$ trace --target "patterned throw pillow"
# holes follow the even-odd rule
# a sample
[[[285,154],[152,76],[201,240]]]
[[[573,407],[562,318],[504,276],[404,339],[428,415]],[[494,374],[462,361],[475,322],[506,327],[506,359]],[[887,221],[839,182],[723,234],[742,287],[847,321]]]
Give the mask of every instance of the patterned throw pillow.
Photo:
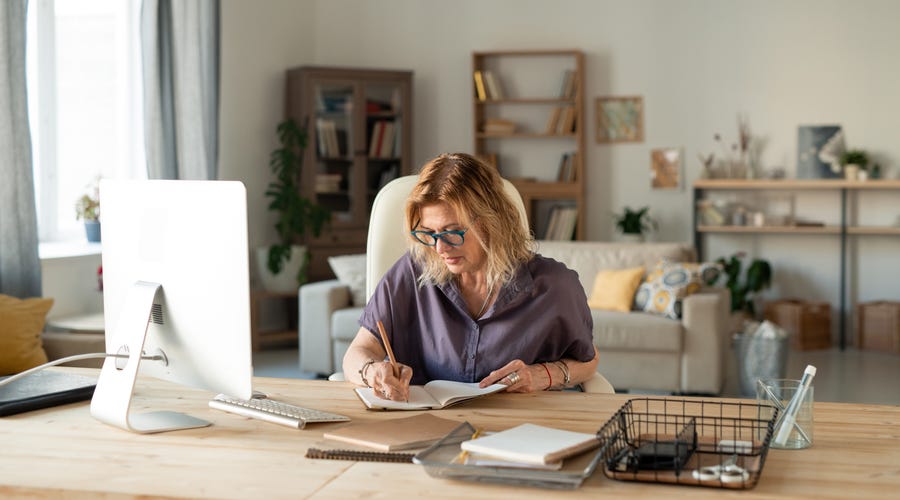
[[[662,261],[646,277],[635,294],[634,309],[645,312],[662,315],[674,319],[680,319],[682,314],[682,302],[685,297],[700,290],[703,284],[714,282],[721,272],[721,267],[715,263],[675,263]]]

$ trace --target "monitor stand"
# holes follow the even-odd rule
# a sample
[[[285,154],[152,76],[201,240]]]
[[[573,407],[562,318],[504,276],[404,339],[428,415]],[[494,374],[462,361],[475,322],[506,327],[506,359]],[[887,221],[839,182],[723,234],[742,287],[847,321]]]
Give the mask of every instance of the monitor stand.
[[[104,361],[91,403],[91,415],[104,423],[137,433],[153,433],[209,426],[210,422],[177,412],[163,411],[129,414],[131,401],[141,359],[154,300],[161,287],[159,283],[137,281],[129,291],[115,329],[111,330],[119,352],[109,354],[127,354],[127,360],[120,357],[107,357]]]

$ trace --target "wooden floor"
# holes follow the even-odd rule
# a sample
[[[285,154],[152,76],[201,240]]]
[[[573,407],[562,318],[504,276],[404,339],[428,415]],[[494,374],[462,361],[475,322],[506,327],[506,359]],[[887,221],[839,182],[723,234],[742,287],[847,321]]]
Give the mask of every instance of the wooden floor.
[[[900,355],[850,349],[843,351],[833,348],[825,350],[805,351],[793,351],[789,352],[786,378],[800,378],[807,364],[816,365],[817,373],[814,383],[814,396],[817,401],[900,405]],[[254,353],[255,375],[290,378],[314,378],[313,374],[301,372],[298,367],[298,352],[296,348],[267,349]],[[738,396],[737,372],[734,363],[729,363],[723,396]]]

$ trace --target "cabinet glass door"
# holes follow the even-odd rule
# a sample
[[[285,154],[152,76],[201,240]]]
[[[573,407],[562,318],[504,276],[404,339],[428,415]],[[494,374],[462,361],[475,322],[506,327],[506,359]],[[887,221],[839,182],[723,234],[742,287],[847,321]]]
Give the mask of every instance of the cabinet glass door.
[[[317,84],[314,89],[316,111],[315,116],[315,132],[311,139],[316,152],[315,179],[316,202],[332,212],[332,223],[353,221],[354,206],[359,202],[354,195],[355,190],[354,181],[353,156],[355,148],[354,128],[352,118],[354,99],[354,84],[336,82]]]
[[[380,188],[392,180],[400,176],[402,171],[402,127],[404,110],[402,108],[401,89],[399,85],[390,83],[367,83],[364,89],[366,117],[365,131],[366,137],[366,194],[369,207]]]

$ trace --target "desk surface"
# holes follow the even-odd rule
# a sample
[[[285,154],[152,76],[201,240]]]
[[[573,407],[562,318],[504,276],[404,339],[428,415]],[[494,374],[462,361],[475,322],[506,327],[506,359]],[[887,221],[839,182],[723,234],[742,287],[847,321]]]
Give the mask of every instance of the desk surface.
[[[558,493],[541,489],[479,484],[432,478],[418,465],[305,459],[307,447],[345,448],[338,443],[323,440],[322,432],[343,424],[317,424],[300,431],[207,408],[209,393],[187,389],[147,377],[139,377],[132,410],[167,409],[183,411],[213,422],[211,427],[150,435],[134,434],[102,424],[90,416],[87,402],[0,418],[0,497],[25,496],[32,498],[97,495],[120,496],[254,498],[459,497],[546,498],[550,495],[601,498],[645,497],[716,498],[731,494],[753,497],[888,498],[900,491],[900,406],[816,403],[814,447],[797,451],[771,449],[756,488],[735,494],[712,488],[624,482],[607,479],[599,469],[578,490]],[[437,412],[442,417],[468,421],[487,430],[501,430],[527,421],[583,432],[594,432],[628,399],[628,395],[604,395],[569,392],[550,392],[534,394],[496,394]],[[411,416],[410,412],[367,412],[346,383],[287,379],[257,378],[254,385],[272,398],[348,415],[357,423]],[[65,369],[90,374],[90,369]]]

